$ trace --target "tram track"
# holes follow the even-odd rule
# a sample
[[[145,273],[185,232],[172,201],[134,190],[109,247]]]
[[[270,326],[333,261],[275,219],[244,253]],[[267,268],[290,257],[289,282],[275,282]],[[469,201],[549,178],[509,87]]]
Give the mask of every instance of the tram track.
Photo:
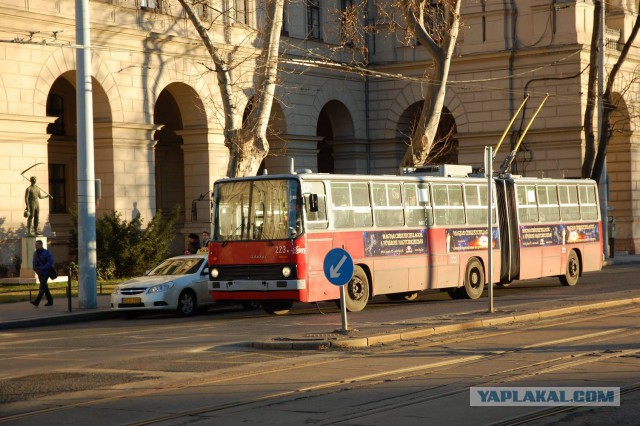
[[[346,378],[288,390],[268,393],[260,396],[204,406],[197,408],[154,417],[143,421],[128,423],[132,425],[147,425],[185,418],[196,418],[207,413],[223,412],[227,410],[285,403],[292,400],[310,398],[351,389],[374,387],[393,381],[404,380],[425,376],[441,370],[454,369],[458,366],[498,359],[522,352],[560,345],[565,345],[586,340],[592,344],[614,338],[620,335],[630,336],[640,333],[637,327],[620,327],[613,329],[546,341],[502,351],[489,351],[476,355],[465,354],[466,349],[459,349],[453,353],[451,359]],[[291,364],[255,373],[237,374],[192,382],[188,385],[176,383],[142,391],[138,390],[124,394],[82,402],[67,404],[1,418],[0,423],[5,424],[36,417],[40,415],[83,407],[95,407],[103,403],[170,392],[192,387],[201,387],[245,379],[255,379],[256,384],[269,375],[292,370]],[[593,350],[553,357],[532,365],[499,369],[472,386],[493,385],[521,380],[538,375],[628,355],[637,355],[640,350],[630,350],[593,357]],[[407,348],[385,348],[377,350],[374,354],[389,354],[410,350],[420,350],[517,333],[553,327],[553,323],[545,324],[534,324],[514,330],[476,331],[463,336],[451,336],[447,338],[426,342]],[[386,411],[457,395],[468,392],[468,383],[464,388],[427,395],[423,392],[433,393],[433,389],[402,395],[402,401],[378,400],[368,404],[372,407],[366,412],[366,416],[373,414],[379,410]],[[294,368],[301,369],[318,367],[344,359],[346,355],[337,353],[333,356],[323,356],[299,362]],[[317,424],[333,424],[359,418],[354,412],[322,421]],[[640,308],[606,314],[616,316],[637,313]],[[374,355],[367,353],[349,353],[348,357],[366,358]],[[565,321],[564,325],[588,321],[584,317]]]

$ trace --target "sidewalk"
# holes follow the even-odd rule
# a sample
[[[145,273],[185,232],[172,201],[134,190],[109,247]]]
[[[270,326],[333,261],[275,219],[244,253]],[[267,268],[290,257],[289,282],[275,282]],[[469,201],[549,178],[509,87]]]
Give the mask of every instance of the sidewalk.
[[[438,317],[423,317],[418,321],[412,320],[410,324],[383,324],[376,326],[370,325],[346,332],[339,330],[329,331],[325,333],[305,334],[248,342],[251,347],[265,349],[319,349],[329,347],[364,347],[377,344],[412,339],[473,328],[478,328],[518,322],[533,321],[543,318],[640,303],[640,297],[630,297],[622,299],[597,302],[587,301],[582,302],[574,300],[568,301],[567,306],[552,308],[542,305],[533,305],[525,311],[515,312],[499,312],[491,314],[477,310],[457,315],[455,319]],[[28,302],[6,303],[0,305],[0,330],[4,330],[91,321],[121,317],[123,313],[110,311],[110,295],[97,296],[97,309],[78,309],[78,298],[73,298],[71,302],[72,312],[68,311],[68,300],[64,298],[56,298],[52,307],[46,307],[43,302],[37,309]],[[640,255],[618,255],[607,264],[640,264]]]
[[[45,306],[46,300],[43,300],[38,309],[28,302],[4,303],[0,305],[0,330],[63,324],[98,320],[110,318],[123,315],[120,313],[110,311],[110,295],[102,295],[97,297],[97,309],[78,309],[79,303],[77,296],[71,299],[71,313],[68,308],[69,303],[67,298],[55,298],[53,306]]]

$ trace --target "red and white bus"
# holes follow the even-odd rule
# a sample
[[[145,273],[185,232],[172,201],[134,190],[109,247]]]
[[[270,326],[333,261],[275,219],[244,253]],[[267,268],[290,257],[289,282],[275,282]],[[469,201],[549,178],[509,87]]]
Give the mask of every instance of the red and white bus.
[[[479,298],[487,282],[488,243],[492,243],[495,284],[506,284],[513,280],[559,276],[563,285],[575,285],[583,272],[602,269],[601,225],[596,183],[591,180],[521,178],[509,175],[493,178],[494,206],[492,239],[487,232],[487,179],[478,177],[388,176],[337,175],[308,173],[220,179],[214,186],[214,229],[209,255],[210,272],[209,289],[214,301],[259,301],[267,312],[278,315],[288,312],[294,302],[339,301],[339,288],[331,284],[324,275],[323,260],[332,248],[343,248],[350,253],[355,265],[353,278],[346,285],[346,304],[349,311],[361,311],[373,296],[384,295],[393,300],[412,300],[423,290],[445,289],[454,298]]]

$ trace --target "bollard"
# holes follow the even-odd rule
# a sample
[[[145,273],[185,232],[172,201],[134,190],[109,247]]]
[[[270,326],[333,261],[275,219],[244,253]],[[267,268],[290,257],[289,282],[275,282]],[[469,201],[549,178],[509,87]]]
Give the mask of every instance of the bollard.
[[[69,266],[68,277],[67,290],[68,308],[68,312],[72,312],[72,285],[71,287],[72,281],[71,273],[71,269]]]

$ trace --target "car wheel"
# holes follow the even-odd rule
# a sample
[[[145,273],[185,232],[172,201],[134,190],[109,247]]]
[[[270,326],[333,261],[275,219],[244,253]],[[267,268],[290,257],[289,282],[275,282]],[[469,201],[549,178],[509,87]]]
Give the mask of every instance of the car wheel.
[[[187,289],[182,291],[178,299],[177,313],[181,316],[191,316],[196,314],[198,309],[197,304],[197,299],[195,294],[191,289]]]

